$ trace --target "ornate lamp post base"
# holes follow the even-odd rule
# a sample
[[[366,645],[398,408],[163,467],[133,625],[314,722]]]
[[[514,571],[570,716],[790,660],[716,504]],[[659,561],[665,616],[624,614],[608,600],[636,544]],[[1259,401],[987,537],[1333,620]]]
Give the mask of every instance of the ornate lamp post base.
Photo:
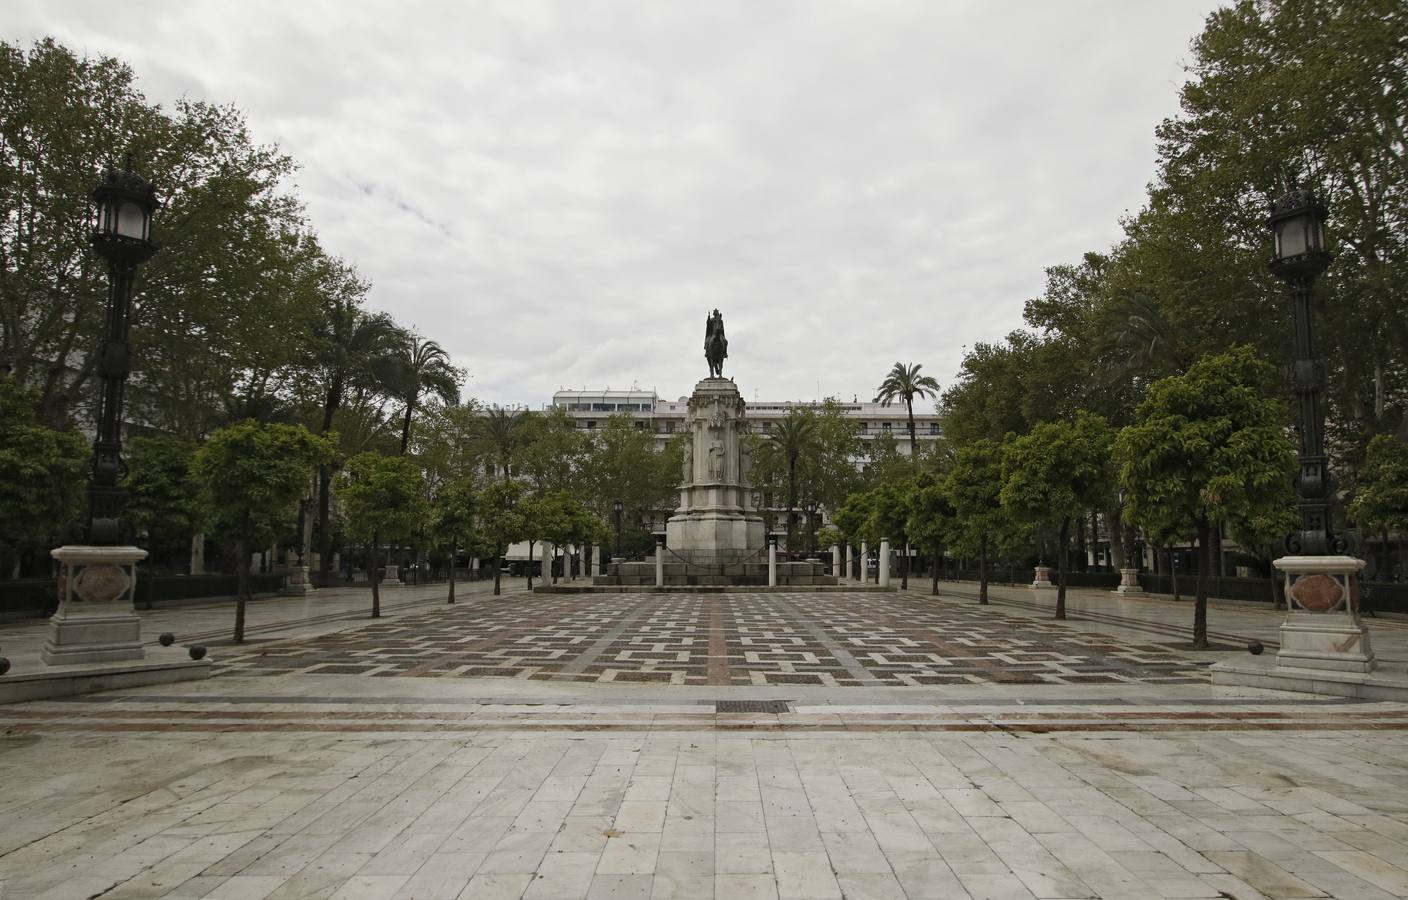
[[[1135,568],[1125,568],[1119,570],[1121,578],[1120,583],[1112,593],[1122,596],[1147,596],[1138,579],[1139,569]]]
[[[1031,585],[1031,589],[1050,589],[1055,587],[1050,578],[1050,567],[1046,566],[1036,566],[1035,571],[1034,580]]]
[[[1280,628],[1281,648],[1277,656],[1277,667],[1366,673],[1375,670],[1377,663],[1370,644],[1369,632],[1359,617],[1358,572],[1366,565],[1365,561],[1347,556],[1288,556],[1274,561],[1273,565],[1286,576],[1287,616]]]
[[[279,594],[287,596],[303,596],[317,592],[317,588],[312,584],[309,566],[293,566],[288,571],[286,584],[280,589]]]
[[[140,634],[140,620],[134,609],[136,564],[147,557],[147,552],[133,546],[85,546],[69,545],[52,550],[50,555],[62,564],[58,587],[59,607],[50,620],[49,633],[41,652],[41,660],[48,665],[87,664],[141,659],[145,657]]]

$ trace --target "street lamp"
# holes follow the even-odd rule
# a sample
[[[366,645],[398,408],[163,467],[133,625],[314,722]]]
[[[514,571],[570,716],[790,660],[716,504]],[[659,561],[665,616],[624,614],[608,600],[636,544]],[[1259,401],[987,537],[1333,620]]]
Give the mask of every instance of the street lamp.
[[[150,240],[151,217],[159,202],[150,183],[134,172],[109,170],[106,177],[91,193],[95,204],[91,242],[96,253],[108,261],[110,286],[106,310],[105,334],[98,351],[97,372],[100,378],[101,392],[92,473],[88,489],[89,511],[85,542],[97,546],[115,546],[123,540],[120,518],[125,493],[118,483],[121,466],[121,426],[125,384],[130,371],[130,346],[128,338],[128,317],[136,268],[158,249]]]
[[[1289,283],[1293,298],[1295,349],[1293,384],[1298,404],[1301,445],[1298,485],[1301,531],[1287,537],[1287,551],[1296,556],[1320,556],[1343,553],[1348,545],[1331,533],[1332,482],[1324,446],[1324,412],[1319,398],[1324,382],[1324,366],[1313,345],[1312,291],[1314,279],[1327,268],[1333,256],[1325,249],[1323,227],[1327,211],[1311,190],[1298,187],[1293,180],[1287,193],[1273,203],[1269,223],[1274,239],[1274,253],[1269,265],[1272,273]]]
[[[613,510],[615,522],[616,540],[616,544],[615,555],[618,560],[623,558],[622,527],[622,517],[624,506],[622,499],[617,499],[613,501]]]

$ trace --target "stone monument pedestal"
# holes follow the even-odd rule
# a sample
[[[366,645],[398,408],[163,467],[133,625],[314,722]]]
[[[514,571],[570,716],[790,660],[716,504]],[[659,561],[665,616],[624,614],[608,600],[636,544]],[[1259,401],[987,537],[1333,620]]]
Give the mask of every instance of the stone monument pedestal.
[[[147,557],[147,552],[134,546],[101,546],[67,545],[51,551],[51,556],[61,564],[58,586],[58,608],[49,623],[49,633],[41,651],[41,659],[47,666],[114,662],[144,659],[139,620],[134,607],[136,564]]]
[[[1055,587],[1050,578],[1050,567],[1046,566],[1036,566],[1034,580],[1030,587],[1033,589],[1050,589]]]
[[[686,425],[689,436],[684,455],[680,500],[676,513],[666,522],[666,542],[672,558],[689,566],[713,567],[762,561],[765,544],[764,522],[753,507],[751,484],[746,480],[752,462],[741,439],[747,427],[745,415],[746,405],[734,382],[728,379],[713,377],[699,381],[689,401]]]

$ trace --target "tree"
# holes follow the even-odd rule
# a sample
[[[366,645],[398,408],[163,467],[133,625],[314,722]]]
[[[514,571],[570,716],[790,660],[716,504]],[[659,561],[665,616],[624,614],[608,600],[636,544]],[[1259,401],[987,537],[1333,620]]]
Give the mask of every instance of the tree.
[[[125,505],[126,514],[134,527],[147,533],[147,548],[154,553],[164,544],[188,543],[201,521],[199,493],[190,472],[198,445],[180,438],[167,436],[147,436],[133,439],[128,445],[128,471],[123,483],[128,493]]]
[[[915,422],[913,412],[913,402],[916,397],[936,397],[941,389],[938,383],[933,377],[920,375],[921,364],[904,364],[896,362],[877,390],[876,401],[887,407],[897,400],[903,400],[907,414],[907,428],[910,438],[911,458],[917,460],[918,453]]]
[[[835,510],[832,516],[835,526],[846,538],[849,543],[856,545],[875,541],[874,522],[870,506],[871,498],[869,492],[857,492],[848,496]],[[866,567],[869,561],[862,559],[860,574],[863,581],[866,576]]]
[[[945,482],[931,473],[922,472],[915,476],[908,498],[906,534],[917,546],[927,548],[931,551],[933,558],[931,594],[938,595],[939,562],[943,543],[954,525],[955,510],[945,488]],[[986,603],[986,594],[984,590],[979,601]]]
[[[884,482],[869,490],[868,508],[871,521],[869,531],[881,540],[889,539],[893,548],[905,549],[908,545],[908,526],[910,509],[909,496],[913,484],[894,482]],[[908,560],[907,553],[902,556],[901,575],[901,588],[907,588]]]
[[[450,558],[447,603],[453,604],[455,600],[455,574],[458,549],[461,543],[468,541],[473,532],[476,519],[478,494],[477,487],[472,475],[464,475],[442,485],[436,495],[433,510],[433,523],[435,533],[448,544]]]
[[[1071,524],[1089,509],[1103,507],[1111,488],[1110,448],[1113,435],[1104,418],[1080,411],[1073,422],[1046,422],[1035,426],[1029,434],[1014,439],[1005,445],[1002,461],[1003,486],[1000,495],[1002,507],[1017,518],[1035,525],[1059,524],[1059,579],[1055,617],[1064,620],[1070,531]]]
[[[663,450],[657,449],[656,437],[652,432],[636,427],[630,415],[614,415],[593,433],[591,448],[582,466],[583,494],[595,514],[605,521],[616,499],[622,500],[626,514],[644,518],[675,509],[682,466],[683,434],[671,440]],[[645,550],[650,536],[638,528],[626,534],[627,552],[632,553]]]
[[[329,261],[325,269],[326,287],[321,314],[313,333],[312,356],[322,393],[322,418],[319,434],[328,435],[343,404],[349,386],[370,381],[375,370],[394,354],[400,331],[386,314],[368,314],[359,306],[367,285],[349,268]],[[325,582],[331,570],[332,536],[329,526],[332,472],[331,460],[319,469],[319,575]]]
[[[479,419],[478,440],[481,455],[493,461],[504,481],[508,481],[519,450],[522,445],[522,427],[526,419],[519,411],[493,406]]]
[[[526,537],[526,524],[520,507],[526,493],[522,483],[509,480],[491,482],[479,492],[475,504],[478,513],[475,531],[482,554],[493,558],[494,595],[499,596],[501,589],[501,564],[503,555],[509,545]]]
[[[1347,511],[1362,533],[1366,534],[1394,532],[1400,536],[1408,535],[1408,445],[1391,435],[1378,435],[1370,441],[1363,463],[1357,474],[1354,498]],[[1387,574],[1394,575],[1392,563],[1387,568]]]
[[[349,530],[354,536],[369,542],[372,597],[372,618],[380,617],[379,588],[380,576],[376,562],[376,553],[384,537],[388,543],[384,564],[390,565],[390,543],[408,538],[426,523],[427,512],[421,472],[415,461],[407,457],[394,457],[366,451],[351,458],[344,469],[339,489]]]
[[[405,405],[401,433],[401,454],[405,454],[410,446],[412,417],[422,398],[427,395],[434,395],[447,404],[458,404],[462,372],[451,364],[449,356],[435,341],[424,341],[409,332],[402,332],[397,353],[388,358],[391,370],[385,379]]]
[[[1251,347],[1243,346],[1196,361],[1185,375],[1166,378],[1154,383],[1136,413],[1135,423],[1120,432],[1114,446],[1120,481],[1126,492],[1126,511],[1136,523],[1152,532],[1196,536],[1199,547],[1199,568],[1194,621],[1194,647],[1204,650],[1208,647],[1206,618],[1207,576],[1212,572],[1211,543],[1213,530],[1226,522],[1248,523],[1260,516],[1272,516],[1287,500],[1286,488],[1297,470],[1294,451],[1285,432],[1285,404],[1266,398],[1265,391],[1274,381],[1271,367],[1257,358]]]
[[[949,532],[952,543],[961,553],[978,555],[980,563],[979,603],[988,604],[988,552],[1002,533],[1010,528],[1010,518],[1002,504],[1001,495],[1004,484],[1002,464],[1004,452],[1002,445],[983,439],[959,448],[943,486],[943,494],[951,505],[952,525]]]
[[[40,394],[23,388],[11,377],[0,376],[0,546],[9,558],[8,577],[19,577],[22,556],[26,551],[53,546],[60,541],[67,527],[79,520],[84,486],[83,474],[92,456],[87,442],[78,433],[54,430],[41,424],[39,414]]]
[[[250,420],[218,430],[196,452],[191,470],[199,491],[205,520],[213,534],[234,542],[237,559],[238,587],[234,642],[243,643],[246,605],[249,594],[250,547],[266,545],[291,524],[311,471],[332,458],[332,443],[300,426],[260,423]]]
[[[805,455],[813,451],[816,438],[816,431],[813,413],[809,409],[792,407],[777,424],[769,438],[773,450],[783,462],[787,475],[787,543],[789,549],[796,549],[795,534],[795,513],[798,499],[797,480],[799,464]]]

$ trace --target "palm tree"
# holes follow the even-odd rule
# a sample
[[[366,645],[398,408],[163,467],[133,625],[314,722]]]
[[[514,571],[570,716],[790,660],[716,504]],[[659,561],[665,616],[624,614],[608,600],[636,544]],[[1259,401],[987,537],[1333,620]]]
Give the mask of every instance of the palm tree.
[[[511,465],[516,454],[521,438],[521,427],[525,420],[519,411],[493,406],[479,421],[479,443],[482,454],[494,460],[501,472],[504,482],[510,481]]]
[[[400,347],[386,381],[398,392],[405,405],[401,436],[401,456],[407,452],[411,433],[412,416],[421,398],[427,394],[437,396],[447,404],[458,403],[460,371],[451,364],[448,353],[434,341],[423,341],[410,332],[403,332]]]
[[[921,364],[905,365],[897,361],[877,390],[876,401],[887,407],[898,399],[903,399],[907,412],[907,426],[911,442],[911,460],[918,462],[916,429],[913,411],[914,398],[934,398],[939,394],[940,386],[932,376],[920,376]]]
[[[319,434],[330,432],[336,413],[342,404],[349,385],[372,378],[375,370],[394,354],[402,333],[389,316],[383,313],[370,314],[361,309],[355,295],[340,294],[324,306],[321,319],[313,329],[313,348],[314,364],[322,379],[324,391],[323,417]],[[319,577],[325,584],[331,568],[331,533],[329,528],[330,508],[331,467],[326,464],[319,466]]]
[[[776,429],[770,433],[770,439],[776,451],[786,460],[788,475],[788,494],[787,539],[789,549],[794,545],[794,511],[797,499],[797,468],[799,460],[812,449],[817,437],[814,420],[809,410],[793,408],[777,423]]]
[[[1182,374],[1191,363],[1191,336],[1186,329],[1171,322],[1154,299],[1143,293],[1128,291],[1118,296],[1104,314],[1102,343],[1119,361],[1111,375],[1117,378],[1132,373]]]

